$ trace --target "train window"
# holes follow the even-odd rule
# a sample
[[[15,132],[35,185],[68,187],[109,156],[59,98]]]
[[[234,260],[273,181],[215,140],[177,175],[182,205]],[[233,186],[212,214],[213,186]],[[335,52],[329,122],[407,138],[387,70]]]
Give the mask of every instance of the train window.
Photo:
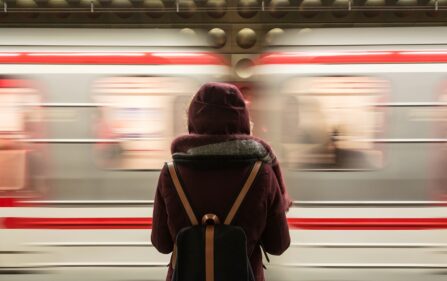
[[[184,95],[189,88],[189,82],[176,77],[108,77],[97,81],[94,85],[94,99],[100,105],[97,126],[97,134],[99,138],[97,145],[98,158],[100,165],[107,168],[124,170],[143,169],[159,169],[169,157],[169,146],[176,126],[172,113],[176,97]]]
[[[296,78],[288,81],[285,85],[282,92],[287,96],[283,105],[283,124],[281,141],[284,151],[285,160],[291,168],[314,170],[327,169],[376,169],[382,165],[382,152],[372,140],[381,133],[384,114],[374,105],[382,100],[384,94],[388,87],[386,82],[375,78],[367,77],[322,77]]]
[[[39,116],[40,112],[39,108],[40,96],[36,88],[32,86],[31,82],[26,80],[6,78],[2,77],[0,80],[0,176],[0,191],[5,191],[22,190],[32,186],[32,178],[36,175],[30,175],[30,173],[36,165],[30,166],[36,161],[30,161],[30,159],[36,160],[34,156],[36,148],[26,142],[27,139],[32,138],[38,133],[38,127],[32,124],[40,121]]]

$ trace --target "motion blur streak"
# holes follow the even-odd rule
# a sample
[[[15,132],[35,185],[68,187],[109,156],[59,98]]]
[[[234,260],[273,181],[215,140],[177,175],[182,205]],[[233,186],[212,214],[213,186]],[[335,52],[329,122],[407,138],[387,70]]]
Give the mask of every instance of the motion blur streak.
[[[190,64],[194,65],[213,64],[225,64],[223,59],[210,53],[192,53],[182,52],[184,53],[160,52],[153,53],[129,52],[125,53],[117,52],[104,52],[100,53],[94,52],[79,52],[75,53],[69,52],[61,52],[55,53],[51,52],[41,53],[24,52],[15,54],[4,53],[0,53],[0,64],[95,64],[118,65],[122,64],[139,65],[162,64]]]
[[[268,53],[261,55],[258,64],[323,64],[356,63],[362,64],[377,63],[443,63],[447,62],[447,50],[428,50],[424,51],[389,51],[385,52],[381,51],[370,51],[366,52],[362,51],[338,51],[316,52],[312,51],[302,52],[288,52],[284,53],[276,52]]]
[[[152,205],[160,168],[170,157],[170,143],[174,137],[186,133],[186,112],[192,96],[203,83],[210,81],[228,81],[231,73],[230,63],[209,49],[204,38],[183,37],[178,30],[140,30],[145,36],[135,30],[91,29],[0,29],[0,281],[55,281],[64,280],[123,281],[164,280],[169,257],[158,253],[150,243]],[[412,28],[408,34],[401,28],[380,29],[381,37],[376,37],[378,29],[309,29],[304,32],[286,29],[256,61],[235,70],[250,78],[238,83],[250,110],[253,134],[268,141],[279,157],[290,194],[295,201],[287,215],[293,244],[283,256],[271,258],[266,275],[270,281],[445,281],[447,237],[447,42],[440,34],[447,34],[447,28]]]
[[[288,218],[289,228],[294,229],[333,230],[412,230],[435,229],[447,229],[447,218],[404,218],[400,219],[396,218]],[[11,217],[4,218],[2,223],[4,228],[13,229],[151,229],[152,225],[152,218],[18,218]]]

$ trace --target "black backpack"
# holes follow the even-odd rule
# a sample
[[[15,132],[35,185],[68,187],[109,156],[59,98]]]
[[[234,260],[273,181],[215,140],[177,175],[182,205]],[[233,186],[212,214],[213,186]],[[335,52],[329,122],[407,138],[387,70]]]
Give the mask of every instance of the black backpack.
[[[247,253],[246,236],[244,231],[241,227],[230,225],[242,202],[245,196],[251,187],[262,165],[262,161],[256,161],[246,181],[231,208],[223,224],[220,224],[219,218],[214,214],[208,214],[204,215],[200,224],[195,215],[181,185],[175,166],[173,162],[167,164],[174,185],[184,208],[191,222],[192,226],[183,228],[177,235],[174,250],[171,261],[174,269],[172,281],[255,281],[253,273]]]

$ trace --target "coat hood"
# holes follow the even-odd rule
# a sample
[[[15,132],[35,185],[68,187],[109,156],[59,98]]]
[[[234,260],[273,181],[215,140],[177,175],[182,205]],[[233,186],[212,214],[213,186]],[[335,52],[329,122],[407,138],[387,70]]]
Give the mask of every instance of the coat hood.
[[[188,129],[190,134],[220,135],[241,134],[250,135],[250,130],[249,114],[246,106],[245,101],[242,95],[236,86],[230,84],[213,82],[204,84],[199,90],[193,98],[188,111]]]

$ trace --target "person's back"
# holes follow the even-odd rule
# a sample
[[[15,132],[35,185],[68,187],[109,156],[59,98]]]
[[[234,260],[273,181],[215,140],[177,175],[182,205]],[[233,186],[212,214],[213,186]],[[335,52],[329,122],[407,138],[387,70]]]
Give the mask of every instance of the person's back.
[[[243,228],[247,238],[247,252],[257,281],[264,280],[262,264],[261,244],[268,253],[279,255],[287,249],[290,243],[290,238],[285,213],[290,203],[283,183],[278,164],[269,146],[260,140],[250,136],[249,117],[242,96],[235,86],[218,83],[209,83],[202,87],[192,101],[188,115],[189,128],[190,134],[177,138],[172,145],[173,157],[187,197],[198,219],[210,212],[224,220],[232,204],[238,195],[256,160],[262,160],[263,164],[252,186],[242,203],[234,219],[232,224]],[[161,253],[170,253],[173,249],[175,239],[180,230],[191,225],[188,217],[173,184],[166,165],[161,172],[154,205],[152,236],[152,243]],[[167,280],[171,280],[172,268],[170,265]]]

